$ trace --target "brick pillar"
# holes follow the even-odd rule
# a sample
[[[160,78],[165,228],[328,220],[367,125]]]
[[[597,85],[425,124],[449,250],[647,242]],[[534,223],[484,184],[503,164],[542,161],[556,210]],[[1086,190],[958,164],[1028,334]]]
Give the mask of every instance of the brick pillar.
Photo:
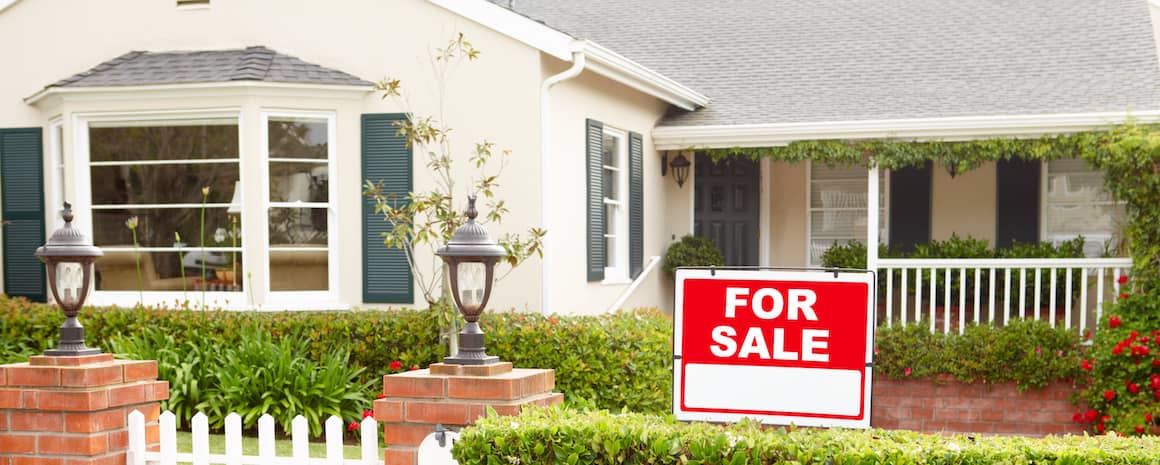
[[[168,381],[157,381],[157,361],[114,360],[111,354],[70,357],[33,356],[28,363],[0,365],[0,465],[124,465],[128,443],[127,415],[134,409],[139,410],[147,417],[147,442],[154,447],[158,442],[157,418],[160,412],[159,401],[168,398]]]
[[[483,366],[465,366],[436,363],[426,369],[384,376],[384,396],[374,403],[375,420],[384,423],[384,436],[387,447],[384,465],[417,465],[417,447],[425,437],[434,431],[436,424],[442,424],[450,430],[473,424],[476,419],[486,416],[487,407],[491,407],[499,415],[516,415],[527,405],[547,406],[560,404],[564,394],[554,392],[554,369],[513,369],[511,363],[502,362]]]

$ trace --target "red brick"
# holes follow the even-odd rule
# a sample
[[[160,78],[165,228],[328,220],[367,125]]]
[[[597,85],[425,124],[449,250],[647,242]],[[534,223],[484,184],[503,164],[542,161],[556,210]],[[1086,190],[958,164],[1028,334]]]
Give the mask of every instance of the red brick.
[[[159,425],[154,423],[155,424],[146,424],[146,445],[154,445],[160,443],[160,432]]]
[[[987,407],[980,410],[980,420],[985,421],[1001,421],[1004,416],[1004,412],[1001,410]]]
[[[19,390],[13,389],[0,389],[0,409],[16,409],[21,407],[21,394]]]
[[[417,450],[413,448],[403,448],[392,446],[385,450],[384,455],[384,465],[415,465],[417,458]]]
[[[4,386],[7,385],[7,381],[6,383],[7,378],[6,374],[7,372],[6,368],[2,366],[0,366],[0,386]],[[1,461],[0,461],[0,465],[6,465]]]
[[[12,459],[12,465],[65,465],[64,459],[60,458],[54,458],[30,456],[14,456]]]
[[[396,374],[384,376],[384,384],[383,393],[388,397],[440,398],[446,397],[445,382],[446,378],[427,374],[420,375],[413,372]]]
[[[75,366],[95,364],[113,363],[114,359],[112,354],[95,354],[97,355],[77,356],[51,356],[39,355],[30,357],[29,364],[33,366]]]
[[[126,410],[117,408],[95,412],[77,413],[68,413],[64,414],[65,431],[69,433],[85,433],[98,432],[126,428],[127,418]]]
[[[418,446],[425,437],[434,431],[434,425],[401,423],[384,423],[384,442],[389,445]]]
[[[120,367],[115,365],[109,365],[105,366],[90,366],[61,368],[61,385],[68,387],[79,387],[102,386],[117,384],[122,383],[122,371]]]
[[[14,411],[9,413],[9,424],[12,431],[29,432],[61,432],[64,430],[63,425],[63,414],[55,412],[21,411]]]
[[[127,361],[122,363],[124,383],[142,380],[156,380],[158,376],[156,361],[148,360],[150,361]]]
[[[514,400],[550,391],[554,386],[554,371],[550,370],[526,369],[518,369],[510,373],[498,376],[488,377],[448,377],[448,397],[460,399],[505,400]]]
[[[21,397],[21,407],[25,409],[33,409],[38,408],[39,391],[33,390],[22,390],[20,395]]]
[[[0,451],[5,451],[6,453],[19,454],[31,454],[36,452],[36,434],[30,434],[6,433],[0,433]]]
[[[41,454],[70,455],[86,455],[90,456],[105,453],[108,449],[108,441],[104,435],[75,435],[41,434],[38,438],[37,452]]]
[[[989,433],[991,429],[991,425],[990,424],[965,421],[946,421],[944,432],[945,431],[960,433]]]
[[[146,394],[146,388],[148,385],[144,383],[137,383],[133,384],[113,387],[108,390],[108,405],[111,407],[145,403],[147,401]]]
[[[407,401],[405,408],[405,421],[420,423],[440,423],[452,425],[468,425],[468,404],[453,402],[437,402]]]
[[[150,391],[148,396],[148,400],[153,401],[158,401],[167,400],[169,397],[169,385],[168,381],[154,381],[150,386]]]
[[[129,434],[127,429],[122,429],[108,433],[107,437],[108,445],[108,450],[126,450],[128,446]]]
[[[7,381],[9,385],[14,386],[42,387],[59,386],[61,381],[61,369],[56,367],[28,366],[24,365],[22,366],[11,366],[7,367]]]
[[[88,390],[84,391],[46,391],[40,392],[36,404],[37,408],[44,410],[79,411],[89,411],[102,410],[108,407],[108,397],[105,390]]]
[[[380,422],[403,422],[403,401],[384,399],[379,399],[374,402],[374,418]]]
[[[498,416],[511,416],[518,415],[522,412],[523,405],[519,404],[472,404],[469,414],[469,418],[473,422],[479,419],[487,416],[487,410],[490,406]]]

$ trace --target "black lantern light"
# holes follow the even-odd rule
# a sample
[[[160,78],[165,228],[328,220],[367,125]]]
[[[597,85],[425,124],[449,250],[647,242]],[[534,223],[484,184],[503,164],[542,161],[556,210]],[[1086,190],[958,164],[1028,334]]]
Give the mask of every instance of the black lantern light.
[[[683,154],[679,154],[669,162],[667,154],[662,156],[662,177],[666,174],[667,169],[671,168],[673,172],[673,176],[679,187],[683,187],[683,185],[687,180],[691,163]]]
[[[476,197],[471,195],[466,213],[468,218],[467,223],[456,229],[448,243],[435,253],[445,261],[449,268],[451,290],[455,304],[468,323],[459,334],[459,353],[444,359],[444,363],[462,365],[483,365],[499,362],[498,357],[485,354],[484,333],[479,329],[478,321],[490,296],[493,280],[493,271],[498,260],[507,256],[506,251],[491,239],[485,228],[474,221],[478,214],[475,205]]]
[[[53,233],[46,244],[36,250],[35,255],[46,264],[48,279],[54,299],[64,311],[66,318],[60,328],[60,340],[57,348],[46,350],[44,355],[53,356],[78,356],[100,354],[100,349],[86,347],[84,341],[84,329],[77,319],[79,310],[86,300],[92,277],[92,263],[104,253],[92,244],[88,237],[72,226],[73,214],[70,203],[65,202],[62,216],[66,224]]]

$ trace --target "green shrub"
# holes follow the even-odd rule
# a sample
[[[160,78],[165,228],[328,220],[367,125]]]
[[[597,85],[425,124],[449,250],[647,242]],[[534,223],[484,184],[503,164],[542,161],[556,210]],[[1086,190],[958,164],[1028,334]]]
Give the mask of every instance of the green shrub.
[[[1012,320],[1006,327],[1000,327],[971,325],[966,328],[963,335],[932,332],[924,325],[910,325],[906,327],[878,328],[875,339],[875,373],[891,378],[925,378],[948,374],[960,381],[992,383],[1015,382],[1019,390],[1040,388],[1055,380],[1081,380],[1083,373],[1078,364],[1084,355],[1079,339],[1073,332],[1060,328],[1051,328],[1047,322],[1026,320]]]
[[[724,257],[714,242],[708,238],[685,235],[680,241],[670,245],[665,254],[663,268],[667,275],[673,276],[677,267],[688,266],[725,266]]]
[[[726,426],[701,422],[682,423],[670,418],[627,413],[616,415],[604,411],[580,412],[564,409],[538,409],[525,412],[519,418],[489,417],[462,431],[451,453],[460,465],[533,464],[654,464],[658,465],[761,464],[803,464],[836,465],[884,464],[898,465],[1071,464],[1155,464],[1160,454],[1160,438],[1097,438],[1080,436],[1052,437],[1040,439],[988,436],[979,437],[932,435],[903,431],[824,429],[765,429],[753,422],[743,422]]]

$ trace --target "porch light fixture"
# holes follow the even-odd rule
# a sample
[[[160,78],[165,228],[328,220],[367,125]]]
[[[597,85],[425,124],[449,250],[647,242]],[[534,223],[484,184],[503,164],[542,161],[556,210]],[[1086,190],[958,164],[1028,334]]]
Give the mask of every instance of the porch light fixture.
[[[498,357],[485,354],[484,333],[479,329],[478,321],[490,296],[493,280],[493,270],[499,260],[507,256],[506,251],[491,239],[486,229],[474,221],[478,214],[475,205],[476,197],[471,195],[466,213],[467,223],[456,229],[448,243],[435,253],[449,266],[451,290],[455,304],[468,323],[459,334],[459,352],[444,359],[444,363],[462,365],[482,365],[499,362]]]
[[[70,203],[65,202],[62,216],[65,222],[64,226],[58,229],[52,234],[47,243],[36,250],[35,255],[46,265],[49,284],[55,300],[64,311],[66,318],[60,328],[60,340],[57,348],[46,350],[44,355],[53,356],[79,356],[99,354],[100,349],[86,347],[84,341],[84,329],[77,319],[78,312],[86,300],[92,278],[93,262],[104,253],[92,244],[88,237],[72,226],[73,214]]]
[[[683,185],[687,180],[691,163],[683,154],[679,154],[669,162],[667,153],[662,156],[662,178],[666,173],[667,169],[671,167],[673,172],[673,176],[679,187],[683,187]]]

